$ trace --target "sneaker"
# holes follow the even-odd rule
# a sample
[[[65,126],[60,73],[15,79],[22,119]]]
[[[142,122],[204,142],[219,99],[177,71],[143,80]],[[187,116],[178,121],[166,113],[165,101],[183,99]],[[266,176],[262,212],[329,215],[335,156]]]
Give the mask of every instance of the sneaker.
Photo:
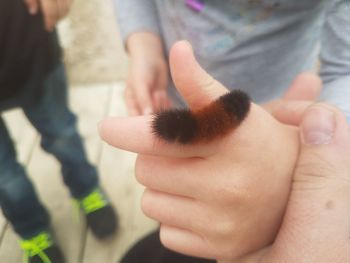
[[[20,245],[24,252],[24,256],[26,260],[25,262],[34,263],[64,263],[65,261],[62,252],[54,241],[51,234],[47,231],[43,231],[30,239],[22,240],[20,241]]]
[[[117,227],[117,217],[116,213],[111,205],[102,189],[98,187],[85,197],[81,199],[77,200],[79,206],[83,211],[86,217],[87,223],[88,226],[96,237],[100,239],[104,239],[110,237],[115,234]]]

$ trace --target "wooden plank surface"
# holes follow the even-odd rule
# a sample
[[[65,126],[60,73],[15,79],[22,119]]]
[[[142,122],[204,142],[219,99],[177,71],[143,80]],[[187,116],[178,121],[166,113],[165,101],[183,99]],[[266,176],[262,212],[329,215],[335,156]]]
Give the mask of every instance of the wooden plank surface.
[[[117,263],[123,255],[134,242],[146,232],[155,228],[156,223],[143,215],[140,208],[140,197],[143,192],[143,188],[136,181],[134,175],[134,162],[137,155],[116,149],[106,144],[103,145],[102,156],[99,166],[101,174],[102,183],[110,197],[119,214],[120,226],[119,230],[116,236],[107,242],[98,242],[90,233],[88,236],[84,256],[84,263],[94,263],[98,262],[111,263]],[[115,85],[109,112],[108,116],[126,116],[126,111],[122,96],[124,85],[120,83]]]

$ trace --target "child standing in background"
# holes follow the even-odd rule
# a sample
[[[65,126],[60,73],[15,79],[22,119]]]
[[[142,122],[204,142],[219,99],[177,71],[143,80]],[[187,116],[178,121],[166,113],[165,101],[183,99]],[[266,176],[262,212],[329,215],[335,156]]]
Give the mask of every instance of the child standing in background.
[[[320,74],[324,83],[324,88],[320,99],[336,104],[350,117],[350,15],[350,3],[346,0],[309,0],[305,1],[289,0],[244,0],[236,1],[216,0],[212,1],[200,0],[127,0],[114,0],[116,7],[119,23],[124,42],[130,57],[130,67],[125,96],[129,112],[134,115],[152,112],[167,104],[169,96],[175,104],[184,104],[171,84],[167,92],[168,84],[167,54],[175,41],[184,39],[189,41],[193,47],[196,57],[201,65],[216,79],[229,88],[235,88],[246,91],[256,103],[267,102],[281,96],[293,79],[303,71],[314,69],[318,58],[322,61]]]
[[[30,15],[23,0],[1,0],[0,6],[0,112],[15,107],[21,107],[25,115],[41,135],[41,146],[48,152],[54,155],[61,164],[63,179],[69,189],[72,196],[78,203],[86,217],[88,226],[96,237],[102,239],[112,235],[117,227],[117,217],[105,194],[99,185],[96,168],[88,162],[81,138],[76,129],[76,118],[67,105],[67,85],[64,67],[61,60],[61,53],[55,32],[47,32],[44,28],[44,23],[42,14]],[[2,118],[0,116],[0,204],[5,216],[21,239],[21,245],[31,263],[45,262],[58,263],[65,262],[59,247],[54,240],[50,224],[49,214],[40,201],[23,167],[17,162],[15,148]]]

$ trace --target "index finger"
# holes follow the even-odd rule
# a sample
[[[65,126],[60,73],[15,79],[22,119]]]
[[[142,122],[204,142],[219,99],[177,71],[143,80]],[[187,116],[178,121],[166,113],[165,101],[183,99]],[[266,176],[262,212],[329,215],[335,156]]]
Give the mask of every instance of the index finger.
[[[285,124],[289,125],[298,126],[301,122],[304,113],[307,109],[310,106],[315,103],[312,101],[291,101],[283,99],[280,99],[263,105],[264,109],[268,111],[271,115],[279,121]]]
[[[173,143],[169,143],[157,137],[152,128],[152,123],[154,116],[150,115],[140,116],[124,118],[114,117],[107,118],[100,122],[99,127],[99,134],[104,141],[113,146],[124,150],[142,154],[160,156],[164,156],[181,158],[194,157],[205,157],[213,154],[215,149],[217,149],[219,142],[216,141],[208,144],[184,145]],[[213,143],[215,143],[215,147],[211,147]]]

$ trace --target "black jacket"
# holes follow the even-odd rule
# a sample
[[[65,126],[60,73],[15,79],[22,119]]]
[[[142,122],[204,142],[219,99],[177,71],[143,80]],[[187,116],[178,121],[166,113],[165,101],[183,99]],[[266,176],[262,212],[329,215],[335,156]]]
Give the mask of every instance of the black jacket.
[[[60,57],[60,51],[55,33],[47,33],[44,28],[43,18],[41,14],[35,16],[29,15],[23,0],[0,0],[0,105],[4,102],[18,98],[24,94],[35,97],[39,96],[42,88],[41,84],[46,75],[59,63]],[[31,90],[25,90],[29,85]],[[31,83],[31,85],[26,84]]]

